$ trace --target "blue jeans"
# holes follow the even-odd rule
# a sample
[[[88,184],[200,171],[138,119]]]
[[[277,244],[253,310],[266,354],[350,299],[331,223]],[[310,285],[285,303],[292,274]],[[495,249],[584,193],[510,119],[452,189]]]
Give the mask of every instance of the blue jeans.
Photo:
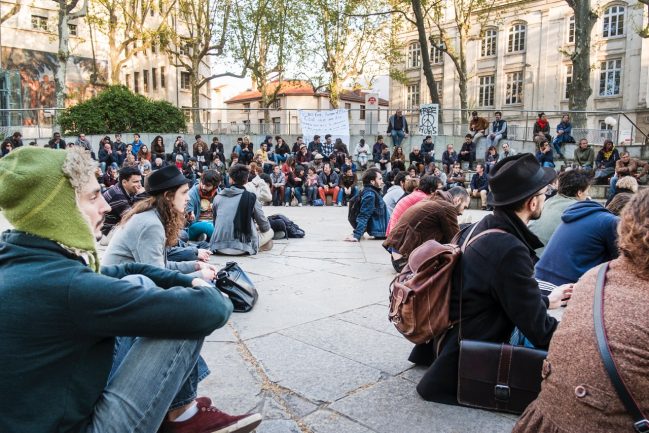
[[[351,194],[345,194],[344,188],[341,187],[341,188],[338,195],[337,202],[342,204],[343,203],[348,203],[351,199],[357,195],[358,191],[356,186],[351,187]]]
[[[307,204],[313,204],[313,201],[318,198],[318,188],[317,186],[307,187]]]
[[[193,401],[196,397],[198,383],[210,374],[210,370],[202,357],[198,356],[197,360],[182,385],[178,390],[167,410],[181,407]],[[117,337],[115,343],[113,355],[113,364],[109,376],[108,381],[109,385],[117,373],[118,374],[122,365],[137,343],[141,340],[149,340],[142,337]],[[148,288],[156,287],[154,283],[147,277],[140,275],[130,275],[123,278],[123,279]]]
[[[292,191],[295,196],[295,197],[299,204],[303,203],[302,202],[302,197],[303,191],[302,187],[289,187],[287,186],[285,190],[285,203],[289,203],[290,204],[291,197],[291,193]]]
[[[118,367],[114,367],[104,391],[96,403],[89,424],[83,432],[89,433],[122,432],[126,433],[143,432],[155,432],[163,421],[173,402],[191,375],[195,373],[203,342],[202,338],[196,340],[141,338],[136,337],[122,358]],[[128,278],[138,278],[140,282],[148,281],[153,284],[148,278],[140,276],[129,276]]]
[[[275,153],[274,155],[274,159],[275,163],[279,165],[281,161],[282,162],[285,162],[287,159],[287,154],[282,155],[280,154]]]
[[[393,142],[393,146],[400,146],[402,141],[405,137],[405,134],[403,130],[394,130],[394,128],[391,132],[392,142]]]
[[[201,234],[206,234],[208,239],[210,239],[214,230],[214,226],[211,222],[207,221],[195,221],[189,224],[188,230],[189,240],[197,240]]]
[[[543,163],[543,167],[547,167],[554,168],[555,166],[555,164],[551,162],[547,161]]]
[[[106,173],[106,169],[107,167],[106,162],[101,162],[100,165],[102,172]],[[112,164],[111,162],[111,167],[116,168],[114,169],[119,169],[118,163],[114,162]]]
[[[611,199],[614,195],[615,196],[617,190],[616,187],[618,181],[618,177],[619,176],[615,175],[611,178],[610,183],[610,184],[608,196],[607,198]]]

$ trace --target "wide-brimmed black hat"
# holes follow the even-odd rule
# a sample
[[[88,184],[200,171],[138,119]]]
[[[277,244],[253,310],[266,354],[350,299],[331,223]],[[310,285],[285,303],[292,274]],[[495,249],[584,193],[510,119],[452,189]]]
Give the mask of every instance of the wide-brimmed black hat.
[[[181,186],[190,182],[175,165],[169,165],[153,172],[145,178],[144,187],[145,187],[145,191],[151,194],[161,192]]]
[[[503,206],[512,204],[531,196],[552,182],[556,178],[556,173],[554,169],[547,167],[542,167],[533,154],[529,153],[511,156],[503,159],[496,164],[489,174],[489,185],[491,192],[488,202],[490,206]]]

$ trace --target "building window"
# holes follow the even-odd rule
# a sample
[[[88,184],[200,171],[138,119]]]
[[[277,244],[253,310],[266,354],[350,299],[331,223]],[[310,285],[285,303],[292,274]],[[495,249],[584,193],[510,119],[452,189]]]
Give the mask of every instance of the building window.
[[[605,12],[603,16],[603,37],[607,38],[610,37],[620,36],[624,34],[624,26],[625,6],[610,6]]]
[[[145,93],[149,92],[149,71],[147,70],[143,70],[143,89]]]
[[[409,110],[418,108],[420,104],[420,84],[418,83],[416,84],[411,84],[407,86],[407,90],[406,107]]]
[[[366,118],[366,106],[364,105],[360,105],[359,118],[361,120],[365,120]]]
[[[484,57],[495,56],[497,47],[497,31],[494,29],[487,29],[484,34],[481,44],[481,56]]]
[[[127,88],[131,89],[131,81],[130,83],[131,78],[130,74],[126,74],[125,76],[125,80]]]
[[[78,29],[76,24],[68,24],[69,35],[73,36],[77,36],[78,34]]]
[[[350,120],[352,119],[351,104],[352,103],[346,103],[345,102],[344,107],[348,112],[348,119]]]
[[[571,88],[573,76],[573,66],[571,63],[570,65],[566,65],[565,82],[564,100],[565,99],[570,99],[571,92]]]
[[[188,42],[184,42],[186,43],[181,43],[179,47],[179,54],[189,56],[191,52],[190,43]]]
[[[479,106],[484,107],[490,107],[494,106],[495,88],[495,78],[494,74],[489,76],[483,76],[479,77]]]
[[[44,16],[32,15],[31,18],[32,29],[39,30],[48,31],[48,18]]]
[[[134,72],[134,91],[135,93],[139,93],[139,72]]]
[[[165,87],[166,89],[166,69],[164,66],[160,68],[160,87],[164,89]]]
[[[420,45],[417,41],[408,45],[407,68],[416,68],[420,67],[421,61],[421,50]]]
[[[430,55],[431,64],[442,64],[443,62],[443,52],[435,46],[431,46]]]
[[[575,17],[574,15],[569,18],[568,23],[568,35],[567,39],[568,43],[574,43],[575,41]]]
[[[250,110],[251,104],[249,103],[243,103],[243,107],[245,112],[250,112]]]
[[[181,89],[185,90],[189,90],[190,88],[190,76],[189,72],[181,72]]]
[[[526,37],[526,26],[523,24],[516,24],[509,28],[508,41],[508,53],[516,52],[520,52],[525,50]]]
[[[151,45],[151,50],[152,54],[157,54],[159,49],[158,47],[158,43],[157,41],[153,41]]]
[[[599,120],[600,131],[599,135],[601,140],[612,140],[613,138],[613,126],[606,123],[605,120]]]
[[[152,90],[155,91],[157,90],[157,68],[152,68],[151,72],[152,82]]]
[[[600,87],[599,92],[600,96],[614,96],[620,94],[621,68],[622,59],[614,59],[612,60],[608,60],[601,63],[600,80]]]
[[[519,72],[507,73],[506,87],[505,104],[508,105],[518,104],[522,104],[523,100],[523,72],[519,70]]]
[[[279,98],[276,98],[271,104],[271,108],[277,110],[279,110],[281,107],[281,102]]]

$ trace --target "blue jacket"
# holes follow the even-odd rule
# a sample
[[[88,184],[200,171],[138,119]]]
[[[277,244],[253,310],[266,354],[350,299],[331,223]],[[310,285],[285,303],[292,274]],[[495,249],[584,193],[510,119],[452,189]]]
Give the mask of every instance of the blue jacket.
[[[94,272],[79,258],[52,241],[17,231],[4,232],[0,240],[0,339],[3,345],[0,354],[0,432],[83,432],[104,389],[113,363],[114,336],[139,336],[156,338],[195,339],[208,335],[215,329],[224,325],[233,309],[231,302],[213,287],[191,288],[192,277],[177,272],[137,263],[103,267],[100,274]],[[149,277],[158,287],[148,289],[119,278],[138,273]]]
[[[481,191],[483,190],[488,191],[489,189],[488,181],[488,177],[486,173],[485,173],[481,176],[477,173],[475,173],[472,177],[470,184],[470,186],[472,190]]]
[[[365,186],[361,194],[361,207],[356,220],[357,224],[353,234],[356,239],[360,240],[362,236],[366,231],[371,236],[383,238],[386,236],[386,232],[389,220],[389,213],[379,191],[371,186]]]
[[[192,212],[197,220],[200,215],[201,211],[201,201],[199,191],[199,184],[196,184],[189,190],[188,195],[188,202],[186,208],[186,213]]]
[[[618,256],[617,241],[617,227],[619,218],[610,212],[600,204],[590,200],[586,200],[574,204],[568,207],[561,216],[562,221],[550,239],[539,262],[536,266],[536,278],[557,285],[576,282],[586,271],[604,262],[612,260]]]

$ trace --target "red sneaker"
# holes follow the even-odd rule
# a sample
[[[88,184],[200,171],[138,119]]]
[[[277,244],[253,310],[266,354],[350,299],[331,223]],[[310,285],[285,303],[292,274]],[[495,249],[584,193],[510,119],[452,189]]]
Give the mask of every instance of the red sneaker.
[[[248,433],[255,429],[262,421],[261,415],[257,413],[235,416],[229,415],[219,410],[215,407],[211,405],[211,400],[206,397],[201,397],[196,399],[198,409],[198,413],[186,421],[178,422],[164,421],[160,429],[161,433]]]

